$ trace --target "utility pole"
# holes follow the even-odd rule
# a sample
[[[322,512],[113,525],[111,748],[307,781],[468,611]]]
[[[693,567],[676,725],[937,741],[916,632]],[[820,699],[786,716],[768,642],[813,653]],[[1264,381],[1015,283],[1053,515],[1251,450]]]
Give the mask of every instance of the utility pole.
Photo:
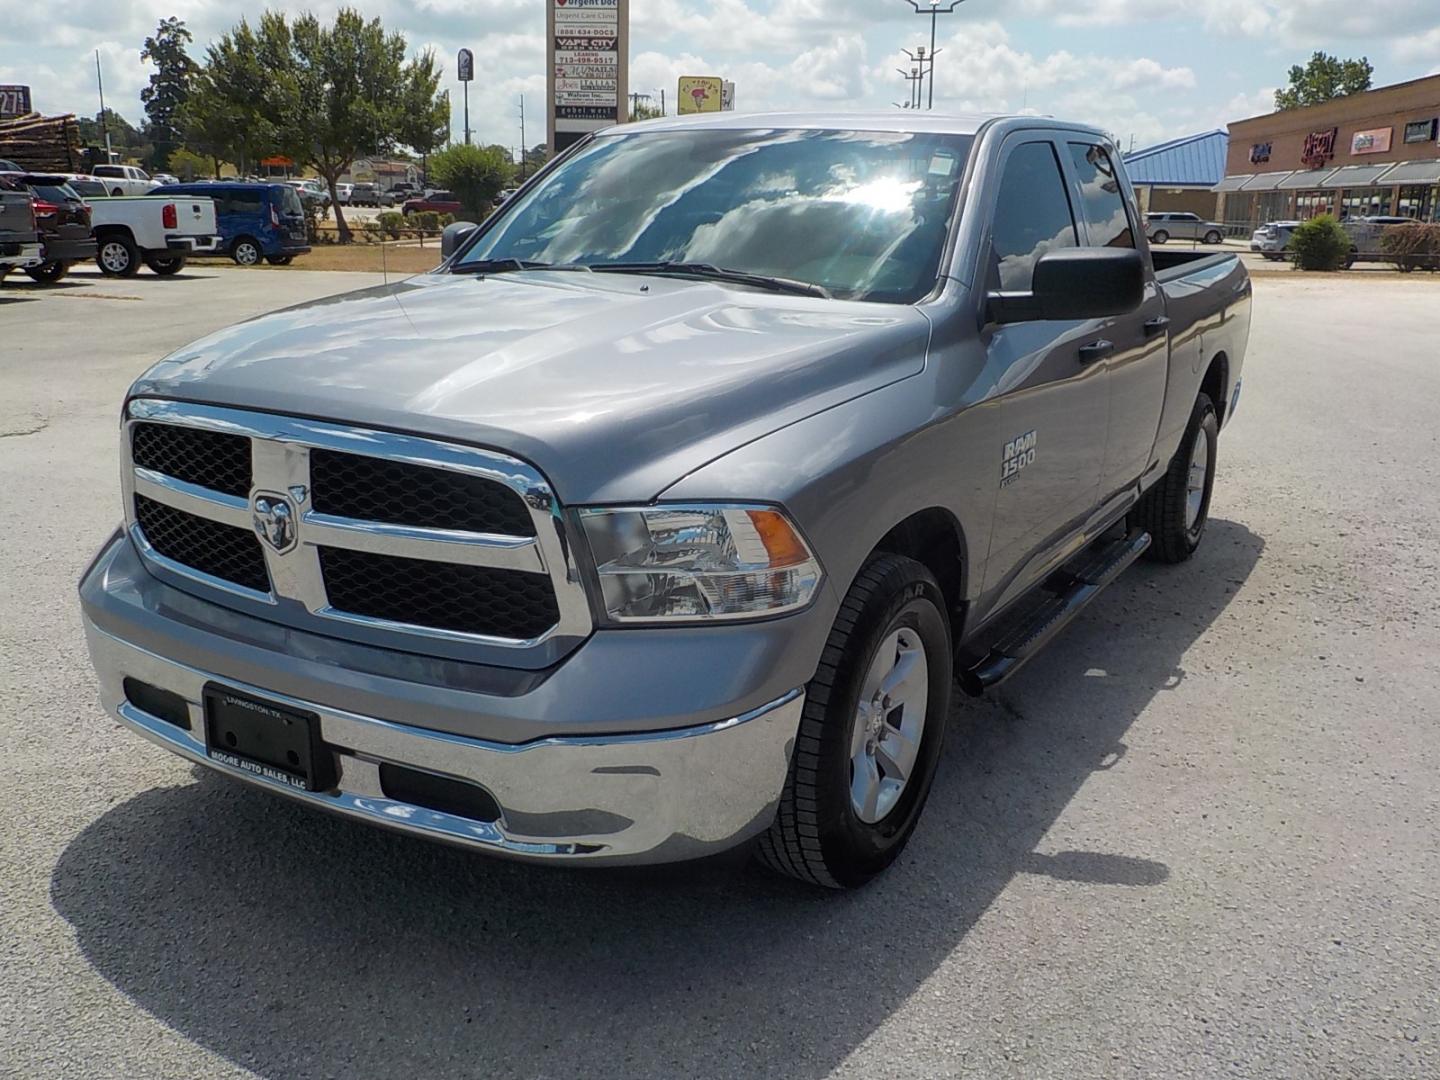
[[[108,128],[108,124],[103,94],[103,81],[99,51],[96,49],[95,54],[97,73],[97,85],[99,94],[100,108],[99,118],[101,123],[106,153],[106,165],[110,164],[112,158],[111,143]]]
[[[525,127],[524,94],[520,95],[519,112],[521,141],[520,152],[520,172],[519,179],[523,182],[525,175],[525,166],[527,150]]]
[[[926,68],[927,53],[925,45],[918,45],[913,53],[907,49],[901,50],[917,67],[919,74],[919,82],[916,87],[913,95],[914,101],[913,107],[919,108],[921,103],[920,90],[923,86],[924,75]],[[941,50],[934,50],[929,56],[929,62],[933,69],[934,53]]]
[[[920,105],[920,87],[924,78],[923,70],[917,67],[912,67],[908,73],[903,69],[896,69],[909,84],[909,101],[905,107],[918,109]]]
[[[936,25],[938,14],[951,14],[965,0],[951,0],[949,7],[940,7],[940,0],[931,0],[924,6],[917,0],[907,0],[917,14],[931,16],[931,27],[929,73],[929,92],[927,108],[933,109],[934,91],[934,63],[936,36]]]

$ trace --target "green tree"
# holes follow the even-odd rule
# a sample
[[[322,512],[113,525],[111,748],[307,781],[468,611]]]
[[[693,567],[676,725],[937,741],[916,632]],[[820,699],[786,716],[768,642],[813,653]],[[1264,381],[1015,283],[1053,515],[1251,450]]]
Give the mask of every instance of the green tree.
[[[232,162],[243,175],[262,157],[277,148],[277,132],[262,112],[262,101],[270,79],[259,55],[260,43],[252,28],[243,20],[235,29],[208,46],[205,66],[192,79],[189,94],[180,115],[181,131],[186,148],[212,159],[217,176],[222,162]]]
[[[166,169],[187,182],[207,173],[211,159],[193,152],[187,148],[182,147],[173,151],[165,165]],[[218,164],[214,175],[218,178]]]
[[[322,176],[331,191],[340,243],[348,243],[352,235],[336,197],[336,184],[357,157],[390,154],[400,144],[432,141],[445,122],[444,104],[437,94],[441,69],[430,51],[406,61],[407,40],[399,33],[386,33],[378,19],[366,20],[352,8],[341,8],[332,26],[324,26],[313,14],[298,15],[291,24],[282,13],[266,11],[253,33],[244,21],[211,50],[232,57],[242,79],[217,81],[217,88],[233,107],[254,106],[272,134],[275,147]],[[261,74],[259,86],[250,85],[251,67]],[[247,65],[240,54],[248,51],[254,62]]]
[[[152,160],[155,167],[163,167],[179,142],[179,114],[187,98],[191,81],[197,68],[185,49],[193,39],[183,20],[171,17],[160,21],[154,35],[146,38],[141,53],[141,59],[152,63],[157,69],[140,95],[149,121],[150,134],[154,145]]]
[[[1289,87],[1275,92],[1275,105],[1278,110],[1287,110],[1321,103],[1371,89],[1374,68],[1366,58],[1342,59],[1317,50],[1305,66],[1292,66],[1289,72]]]
[[[497,146],[477,147],[472,145],[456,144],[431,156],[429,160],[429,174],[436,186],[453,191],[466,210],[478,218],[485,213],[500,191],[508,185],[514,175],[514,167],[507,150]]]

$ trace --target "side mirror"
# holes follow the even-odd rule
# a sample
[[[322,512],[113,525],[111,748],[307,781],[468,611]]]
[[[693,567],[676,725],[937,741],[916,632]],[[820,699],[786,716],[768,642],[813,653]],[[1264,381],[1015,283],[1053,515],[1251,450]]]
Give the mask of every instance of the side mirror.
[[[447,259],[456,252],[477,227],[476,223],[465,221],[456,221],[445,227],[442,233],[441,242],[441,251],[442,257]]]
[[[1044,254],[1035,264],[1031,292],[993,292],[988,295],[988,321],[997,324],[1045,320],[1089,319],[1125,314],[1139,307],[1144,298],[1145,276],[1144,260],[1137,249],[1101,248],[1066,248]]]

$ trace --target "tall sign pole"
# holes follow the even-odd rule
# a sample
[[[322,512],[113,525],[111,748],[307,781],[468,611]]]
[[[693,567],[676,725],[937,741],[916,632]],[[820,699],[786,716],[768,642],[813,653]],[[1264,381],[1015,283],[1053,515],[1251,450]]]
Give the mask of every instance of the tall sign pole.
[[[110,163],[113,158],[103,94],[103,81],[99,51],[95,51],[97,74],[97,86],[99,95],[100,107],[99,119],[101,123],[106,152],[106,164]]]
[[[552,155],[563,151],[590,132],[628,120],[628,0],[545,0],[547,16],[547,140]]]
[[[461,48],[458,54],[458,80],[462,82],[464,94],[464,141],[466,145],[471,145],[471,132],[468,113],[468,83],[473,80],[474,68],[474,62],[473,53],[467,48]]]
[[[934,72],[936,48],[936,23],[939,14],[952,14],[963,0],[953,0],[945,7],[940,6],[941,0],[930,0],[922,5],[921,0],[907,0],[917,14],[928,15],[931,19],[931,38],[930,43],[928,109],[933,109],[934,93]],[[925,71],[922,63],[922,77]]]

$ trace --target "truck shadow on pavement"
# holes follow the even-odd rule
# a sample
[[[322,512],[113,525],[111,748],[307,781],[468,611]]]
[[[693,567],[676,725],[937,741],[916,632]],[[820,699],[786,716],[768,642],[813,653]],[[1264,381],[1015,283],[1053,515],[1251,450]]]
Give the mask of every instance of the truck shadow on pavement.
[[[1110,840],[1118,852],[1038,852],[1046,834],[1090,775],[1120,763],[1127,731],[1150,702],[1185,678],[1180,658],[1223,612],[1262,554],[1263,540],[1238,523],[1215,520],[1200,555],[1183,567],[1136,566],[991,701],[957,699],[935,788],[913,844],[887,876],[855,894],[821,894],[767,875],[734,856],[686,867],[590,872],[513,864],[410,839],[309,811],[197,769],[196,783],[145,792],[105,812],[68,845],[53,873],[50,897],[91,965],[131,1000],[188,1039],[263,1077],[640,1076],[823,1077],[875,1031],[949,956],[1017,874],[1039,874],[1098,888],[1162,887],[1173,869],[1144,857],[1144,836],[1118,831]]]

